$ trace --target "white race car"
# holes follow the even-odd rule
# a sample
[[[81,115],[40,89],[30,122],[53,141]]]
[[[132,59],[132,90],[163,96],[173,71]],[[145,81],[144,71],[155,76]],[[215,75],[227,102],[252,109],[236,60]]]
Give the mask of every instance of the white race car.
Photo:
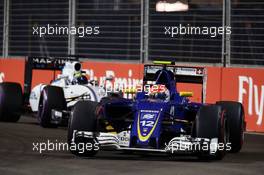
[[[81,70],[81,63],[76,61],[72,62],[66,62],[61,74],[53,81],[52,81],[50,85],[40,84],[34,87],[31,91],[29,101],[31,108],[33,112],[37,112],[37,115],[40,125],[44,127],[49,127],[56,126],[59,124],[67,123],[68,118],[67,116],[69,109],[73,107],[77,101],[81,100],[81,99],[99,102],[106,94],[103,88],[96,85],[96,82],[93,80],[87,80],[86,75],[86,71]]]
[[[38,121],[42,127],[54,127],[67,124],[70,111],[77,101],[82,100],[88,100],[98,102],[107,95],[103,87],[98,86],[96,80],[88,80],[86,76],[89,70],[82,70],[81,64],[77,59],[61,58],[53,58],[33,57],[26,60],[25,73],[24,95],[22,93],[22,89],[18,83],[5,82],[0,84],[0,90],[3,96],[0,100],[0,120],[5,121],[16,121],[19,119],[23,103],[27,105],[28,104],[33,112],[37,114]],[[61,74],[58,75],[56,79],[52,81],[49,85],[40,83],[31,90],[32,71],[33,69],[56,70],[62,70]],[[22,98],[24,96],[24,103]]]

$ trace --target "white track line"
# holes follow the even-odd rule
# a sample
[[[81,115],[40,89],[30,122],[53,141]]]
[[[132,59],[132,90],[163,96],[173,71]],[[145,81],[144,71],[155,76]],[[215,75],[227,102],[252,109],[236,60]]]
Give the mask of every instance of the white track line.
[[[256,135],[260,135],[264,136],[264,133],[256,132],[245,132],[245,134]]]

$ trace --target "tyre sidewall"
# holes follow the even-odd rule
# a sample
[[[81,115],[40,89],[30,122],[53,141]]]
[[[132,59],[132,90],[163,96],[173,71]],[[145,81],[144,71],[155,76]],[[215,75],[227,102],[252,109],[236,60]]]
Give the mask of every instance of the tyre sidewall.
[[[95,143],[94,139],[77,141],[76,142],[76,137],[74,143],[72,139],[73,137],[74,131],[76,132],[81,131],[96,132],[97,121],[95,112],[98,104],[98,102],[88,101],[78,101],[74,107],[71,113],[71,116],[69,120],[68,129],[68,144],[70,145],[74,144],[78,145],[79,143],[83,142],[82,144],[90,143],[94,144]],[[72,153],[79,156],[89,156],[87,157],[93,156],[99,151],[97,150],[86,151],[83,153],[81,153],[77,150],[71,150]]]
[[[65,110],[66,108],[66,101],[64,95],[63,89],[59,87],[51,86],[46,86],[42,91],[39,104],[38,117],[39,122],[42,127],[56,127],[59,125],[53,124],[51,122],[52,109],[61,110]]]
[[[202,106],[200,110],[198,111],[195,123],[195,133],[196,137],[201,138],[209,138],[207,139],[217,138],[218,140],[218,144],[220,144],[220,143],[226,145],[226,141],[225,136],[226,138],[226,132],[225,123],[226,121],[225,114],[222,110],[221,106],[215,105],[210,105],[206,106]],[[223,158],[225,155],[225,149],[221,150],[218,150],[218,145],[217,146],[217,151],[214,155],[210,155],[208,151],[208,153],[199,153],[198,157],[202,159],[215,159],[219,160]]]
[[[23,98],[21,85],[19,83],[11,82],[3,82],[5,83],[0,83],[0,95],[1,93],[0,100],[0,121],[11,122],[17,122],[19,119],[22,112],[23,102]]]
[[[242,147],[244,140],[244,116],[244,110],[242,104],[238,102],[228,101],[219,101],[221,102],[217,102],[217,104],[222,106],[222,107],[226,112],[227,117],[227,121],[230,132],[230,137],[229,141],[231,144],[231,148],[230,152],[235,153],[240,151]]]

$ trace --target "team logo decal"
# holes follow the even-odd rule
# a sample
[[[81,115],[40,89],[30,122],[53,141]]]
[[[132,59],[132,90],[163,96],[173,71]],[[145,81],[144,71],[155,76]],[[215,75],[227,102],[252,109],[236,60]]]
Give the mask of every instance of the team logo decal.
[[[159,119],[159,115],[160,111],[142,110],[141,110],[138,116],[137,126],[137,130],[139,138],[139,140],[143,142],[148,140],[152,134],[155,129],[156,126]]]

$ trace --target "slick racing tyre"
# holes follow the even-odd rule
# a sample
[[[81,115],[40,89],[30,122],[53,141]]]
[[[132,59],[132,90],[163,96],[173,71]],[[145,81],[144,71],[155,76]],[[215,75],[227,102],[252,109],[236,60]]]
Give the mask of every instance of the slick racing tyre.
[[[195,126],[195,131],[196,137],[201,138],[205,138],[210,139],[217,138],[218,140],[218,144],[220,143],[226,145],[226,144],[228,140],[228,129],[225,115],[221,108],[221,106],[215,105],[210,105],[206,106],[202,106],[198,112],[196,117]],[[224,157],[225,153],[225,148],[220,150],[219,148],[218,150],[218,145],[216,145],[217,147],[215,154],[210,154],[209,150],[200,150],[203,152],[199,153],[198,157],[202,159],[215,159],[220,160]],[[210,144],[209,147],[210,149]]]
[[[243,106],[242,104],[238,102],[228,101],[220,101],[216,104],[221,106],[223,110],[225,110],[227,118],[227,124],[229,128],[230,132],[230,136],[229,141],[231,144],[231,148],[230,152],[235,153],[239,152],[241,150],[244,140],[245,120],[244,115],[244,111]]]
[[[2,82],[4,83],[0,83],[0,121],[11,122],[16,122],[19,120],[21,113],[23,104],[22,89],[20,85],[21,84],[10,82]]]
[[[75,149],[70,149],[73,154],[80,156],[85,156],[90,157],[95,155],[98,151],[99,147],[95,145],[96,143],[95,139],[93,138],[75,137],[73,140],[73,135],[75,132],[82,131],[95,132],[97,123],[96,116],[95,111],[96,113],[96,108],[98,104],[98,102],[90,101],[78,101],[74,107],[72,112],[68,126],[68,143],[70,147]],[[79,146],[77,146],[81,144],[91,144],[91,149],[87,150],[79,150]]]
[[[63,89],[61,87],[53,86],[45,86],[42,91],[40,98],[38,112],[38,118],[39,124],[43,127],[56,127],[57,125],[51,123],[52,108],[53,109],[60,110],[65,110],[66,108],[66,101],[64,95]]]

